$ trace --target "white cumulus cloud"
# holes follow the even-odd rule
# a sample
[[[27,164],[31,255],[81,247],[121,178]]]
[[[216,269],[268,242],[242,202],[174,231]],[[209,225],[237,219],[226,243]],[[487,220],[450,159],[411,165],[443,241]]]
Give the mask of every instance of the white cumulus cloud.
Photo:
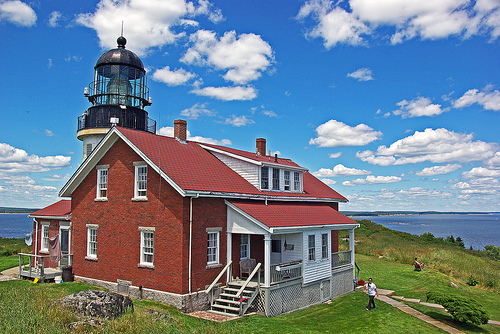
[[[30,27],[36,24],[37,17],[35,11],[27,4],[18,0],[14,0],[12,1],[4,1],[0,2],[0,21],[7,21],[19,26],[26,27]]]
[[[0,171],[12,173],[39,172],[45,172],[54,169],[58,169],[68,167],[71,159],[71,157],[61,156],[63,155],[41,157],[34,155],[30,155],[24,150],[15,148],[8,144],[4,143],[0,143]]]
[[[446,165],[436,166],[424,168],[424,169],[418,172],[416,172],[416,175],[421,176],[430,176],[447,174],[457,170],[463,167],[459,164],[448,164]]]
[[[164,68],[159,69],[154,72],[152,76],[153,80],[167,84],[169,86],[174,86],[183,85],[196,76],[194,73],[189,72],[182,68],[171,71],[169,66],[165,66]]]
[[[254,124],[255,122],[254,120],[250,119],[243,115],[241,116],[231,115],[231,118],[227,118],[225,121],[225,124],[230,124],[236,127],[246,126],[247,125]]]
[[[359,81],[367,81],[374,80],[372,74],[372,70],[368,68],[361,68],[351,73],[348,73],[347,76],[358,80]]]
[[[62,16],[61,12],[57,11],[53,11],[50,15],[48,23],[48,26],[54,28],[59,26],[58,20],[59,21],[62,17]]]
[[[376,184],[381,184],[392,183],[401,182],[403,178],[396,176],[377,176],[369,175],[364,179],[357,179],[350,181],[346,181],[342,183],[342,185],[347,186],[363,185]]]
[[[216,112],[210,110],[205,107],[205,104],[196,103],[196,104],[189,108],[182,110],[180,113],[181,116],[185,116],[191,119],[196,119],[201,116],[215,116]]]
[[[442,113],[447,110],[441,109],[441,105],[437,104],[433,104],[429,98],[423,97],[419,97],[411,101],[403,100],[395,104],[400,107],[398,110],[393,111],[393,115],[401,115],[402,118],[413,117],[430,116],[434,116],[438,115]]]
[[[487,178],[495,178],[500,177],[500,170],[498,169],[490,169],[482,167],[475,167],[468,171],[462,173],[462,177],[466,178],[466,179]]]
[[[367,175],[371,174],[371,171],[345,167],[345,166],[341,164],[337,164],[333,169],[323,168],[320,169],[312,174],[317,177],[337,177],[342,176],[363,175]]]
[[[387,147],[385,145],[379,146],[376,152],[370,151],[357,152],[356,155],[360,159],[369,163],[383,166],[421,163],[427,161],[434,163],[455,162],[485,161],[493,157],[498,150],[498,144],[494,143],[488,143],[478,140],[474,142],[472,134],[457,133],[443,128],[435,130],[429,128],[422,132],[417,131],[412,135],[397,141]]]
[[[453,108],[461,108],[468,107],[475,103],[480,105],[487,110],[500,111],[500,91],[498,90],[490,91],[487,86],[486,90],[480,91],[477,89],[473,89],[469,90],[461,97],[453,102]]]
[[[379,131],[376,131],[370,127],[364,124],[360,124],[354,127],[352,127],[342,122],[331,120],[317,127],[316,130],[318,137],[310,139],[309,144],[312,145],[316,145],[320,147],[331,147],[354,146],[364,146],[380,138],[383,134]]]
[[[193,45],[189,48],[181,59],[184,63],[210,67],[227,72],[222,76],[226,81],[230,81],[236,84],[245,84],[259,78],[262,72],[266,70],[271,65],[274,60],[273,50],[270,45],[259,36],[252,33],[237,36],[235,31],[228,31],[219,39],[214,31],[199,30],[190,36],[190,40]]]
[[[176,31],[176,27],[185,25],[186,20],[191,22],[190,26],[198,24],[192,19],[198,16],[203,15],[219,22],[222,18],[219,10],[214,8],[209,1],[198,1],[198,3],[182,0],[101,0],[93,13],[85,13],[78,15],[77,22],[96,31],[101,46],[107,49],[116,47],[117,32],[121,28],[122,22],[125,22],[124,36],[128,39],[127,47],[139,55],[145,55],[149,49],[173,43],[186,33]]]
[[[190,92],[200,96],[205,96],[225,101],[242,100],[240,101],[248,100],[252,100],[257,97],[257,92],[255,88],[250,86],[236,86],[232,87],[212,87],[196,88]]]

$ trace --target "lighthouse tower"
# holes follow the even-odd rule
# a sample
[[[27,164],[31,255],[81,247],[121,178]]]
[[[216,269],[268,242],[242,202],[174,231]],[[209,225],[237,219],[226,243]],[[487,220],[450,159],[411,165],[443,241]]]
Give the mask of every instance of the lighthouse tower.
[[[83,141],[83,161],[87,157],[111,128],[116,125],[127,128],[156,133],[156,122],[148,117],[145,107],[151,105],[147,83],[146,71],[140,58],[134,53],[125,48],[126,39],[122,36],[117,39],[118,47],[105,52],[98,60],[95,66],[94,81],[84,89],[84,94],[92,105],[78,119],[77,138]]]

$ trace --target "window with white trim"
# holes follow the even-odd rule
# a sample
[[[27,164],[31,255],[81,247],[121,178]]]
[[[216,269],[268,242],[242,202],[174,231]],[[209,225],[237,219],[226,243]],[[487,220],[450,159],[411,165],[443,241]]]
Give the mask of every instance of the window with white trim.
[[[96,198],[99,199],[105,199],[107,198],[108,178],[108,166],[98,166],[97,169],[97,193]]]
[[[328,234],[322,234],[322,259],[324,259],[328,258]]]
[[[300,173],[298,172],[294,172],[294,190],[297,191],[301,191],[300,177]]]
[[[97,259],[97,225],[89,224],[87,226],[87,257]]]
[[[250,235],[248,234],[241,234],[240,251],[240,258],[242,259],[251,257],[250,256]]]
[[[275,190],[280,190],[280,170],[275,168],[273,168],[272,171],[272,189]]]
[[[261,167],[261,189],[269,189],[269,168],[267,167]]]
[[[135,169],[135,188],[134,197],[137,198],[147,198],[147,166],[145,163],[141,162],[142,163],[134,163]]]
[[[147,266],[153,266],[154,260],[154,228],[140,228],[141,236],[141,248],[140,261],[140,265]]]
[[[308,260],[311,261],[315,261],[316,246],[315,243],[315,236],[313,233],[312,235],[308,235]]]
[[[208,265],[213,264],[218,264],[219,262],[219,231],[208,231],[207,234],[207,263]]]
[[[286,191],[290,191],[290,171],[285,170],[284,173],[284,190]]]
[[[48,252],[49,248],[49,223],[42,223],[41,228],[41,244],[40,251],[47,252]]]

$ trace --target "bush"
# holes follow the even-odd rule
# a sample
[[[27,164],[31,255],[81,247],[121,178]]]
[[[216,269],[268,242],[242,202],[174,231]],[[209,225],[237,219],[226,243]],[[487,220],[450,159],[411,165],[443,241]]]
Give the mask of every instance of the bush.
[[[470,286],[476,286],[478,284],[478,280],[474,277],[471,275],[468,280],[467,283]]]
[[[427,301],[432,300],[440,304],[447,309],[451,316],[454,320],[463,323],[471,323],[477,325],[485,324],[488,323],[489,317],[487,313],[482,306],[472,299],[453,295],[447,295],[437,292],[427,292]]]

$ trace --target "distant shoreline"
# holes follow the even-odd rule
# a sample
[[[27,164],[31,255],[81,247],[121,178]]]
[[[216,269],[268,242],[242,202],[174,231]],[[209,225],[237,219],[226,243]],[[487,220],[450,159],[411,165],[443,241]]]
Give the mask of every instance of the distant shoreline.
[[[343,214],[350,217],[358,217],[362,216],[366,217],[379,216],[395,216],[418,215],[489,215],[500,214],[500,212],[437,212],[433,211],[421,212],[415,212],[407,211],[409,212],[393,211],[383,211],[367,212],[345,211],[339,211]]]

